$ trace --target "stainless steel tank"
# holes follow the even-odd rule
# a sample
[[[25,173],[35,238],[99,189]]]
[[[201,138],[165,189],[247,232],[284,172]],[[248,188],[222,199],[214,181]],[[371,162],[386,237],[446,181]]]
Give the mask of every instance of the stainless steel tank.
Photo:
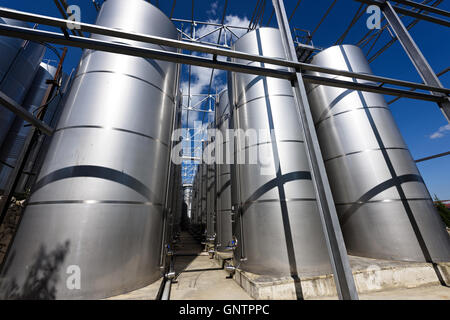
[[[208,184],[207,177],[207,166],[205,163],[201,164],[201,223],[206,230],[207,220],[207,182]]]
[[[183,185],[183,200],[186,206],[186,214],[188,219],[190,219],[192,214],[193,196],[193,191],[192,187],[188,187]]]
[[[32,128],[28,125],[28,123],[19,117],[16,116],[3,144],[0,149],[0,160],[8,165],[1,166],[0,171],[0,190],[3,190],[7,182],[9,175],[12,171],[21,152],[28,134]],[[30,112],[37,115],[39,111],[44,97],[49,86],[46,82],[48,80],[53,80],[56,72],[56,68],[49,64],[42,62],[40,66],[31,86],[23,102],[22,106]],[[55,106],[57,106],[61,96],[56,96],[56,98],[48,108],[45,119],[47,124],[55,110]]]
[[[207,218],[206,216],[207,222],[207,238],[214,238],[216,234],[215,223],[215,174],[214,165],[206,165],[207,171]]]
[[[7,37],[0,37],[0,90],[20,105],[21,105],[25,96],[33,81],[33,79],[38,70],[40,64],[45,53],[45,47],[40,44],[15,38]],[[15,118],[14,114],[3,106],[0,105],[0,146],[4,143],[7,134]],[[30,27],[27,23],[20,21],[4,18],[0,18],[0,23],[23,27]]]
[[[227,247],[231,245],[232,237],[231,184],[231,173],[230,168],[231,164],[227,160],[227,154],[231,160],[229,135],[228,132],[230,128],[230,106],[228,96],[228,89],[219,94],[219,99],[217,103],[216,120],[216,126],[222,137],[222,141],[217,141],[223,145],[216,145],[216,149],[220,147],[221,151],[218,155],[219,158],[216,165],[217,174],[216,172],[217,181],[216,183],[217,211],[217,251],[224,251]]]
[[[239,186],[238,199],[232,201],[239,206],[240,228],[243,232],[238,235],[238,245],[237,252],[241,269],[257,274],[277,276],[292,276],[332,272],[320,219],[304,143],[303,133],[290,82],[285,80],[245,74],[233,73],[229,87],[232,91],[234,130],[241,129],[246,131],[248,138],[238,137],[235,147],[237,160],[244,154],[247,158],[245,164],[235,164],[233,183]],[[235,43],[234,50],[271,57],[286,58],[278,29],[262,28],[247,33]],[[258,63],[234,59],[234,61],[255,66],[262,66]],[[249,129],[257,130],[257,139],[251,138]],[[251,164],[251,155],[257,155],[257,163]]]
[[[214,239],[216,235],[216,231],[215,218],[216,212],[215,208],[216,200],[215,169],[215,159],[216,154],[214,149],[215,145],[214,138],[211,133],[215,128],[213,123],[208,126],[208,141],[206,153],[208,157],[206,167],[207,172],[206,175],[206,197],[207,195],[206,212],[207,216],[206,217],[207,223],[206,227],[207,231],[207,238]]]
[[[193,225],[197,223],[198,211],[198,176],[197,173],[194,177],[194,180],[192,190],[192,205],[190,221],[191,225]]]
[[[308,94],[320,144],[347,248],[350,254],[373,258],[414,261],[426,261],[421,246],[425,243],[434,261],[450,261],[450,239],[438,214],[434,208],[432,200],[422,178],[398,129],[383,96],[379,94],[315,85],[308,85]],[[320,66],[366,74],[373,74],[370,67],[360,48],[350,45],[330,47],[315,56],[312,63]],[[416,221],[418,229],[414,230],[411,221]],[[353,79],[341,77],[335,77],[349,81]],[[362,83],[368,82],[357,80]]]
[[[35,295],[46,298],[67,299],[94,299],[114,296],[147,286],[160,277],[160,257],[164,198],[170,155],[169,149],[175,103],[176,64],[130,56],[85,50],[47,156],[7,260],[0,292],[3,296],[8,295],[7,287],[13,283],[18,287],[17,297]],[[103,26],[176,39],[178,35],[175,26],[159,9],[142,0],[109,0],[102,5],[96,24]],[[51,264],[51,272],[43,274],[45,279],[34,279],[34,283],[41,281],[52,286],[46,291],[26,292],[27,282],[32,272],[40,268],[50,268],[47,263]],[[159,46],[124,40],[129,45],[168,50]],[[96,39],[114,41],[118,39],[95,35]]]

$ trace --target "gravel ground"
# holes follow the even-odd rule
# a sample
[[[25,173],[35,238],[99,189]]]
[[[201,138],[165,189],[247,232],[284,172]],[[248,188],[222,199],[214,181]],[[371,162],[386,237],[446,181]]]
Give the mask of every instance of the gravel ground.
[[[24,206],[25,200],[19,201],[14,198],[11,204],[6,216],[4,222],[0,227],[0,263],[2,263],[6,253],[8,247],[10,242],[11,242],[12,238],[16,231]]]

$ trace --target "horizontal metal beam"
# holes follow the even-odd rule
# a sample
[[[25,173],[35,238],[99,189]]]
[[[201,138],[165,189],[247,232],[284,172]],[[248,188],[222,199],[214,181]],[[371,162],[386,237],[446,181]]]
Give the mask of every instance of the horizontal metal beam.
[[[395,5],[392,7],[396,10],[395,11],[401,14],[412,17],[422,20],[427,21],[448,27],[450,27],[450,21],[441,19],[433,16],[428,15],[413,11],[409,9],[403,8]],[[385,4],[385,0],[354,0],[356,1],[364,3],[371,5],[377,5],[381,7]]]
[[[424,56],[421,51],[404,25],[390,1],[386,1],[382,9],[384,15],[394,33],[421,77],[424,83],[436,87],[444,87]],[[450,123],[450,100],[448,96],[445,96],[432,90],[432,94],[439,96],[443,96],[444,100],[438,103],[440,108],[446,118]]]
[[[65,34],[0,24],[0,35],[7,35],[33,41],[50,42],[58,44],[108,52],[167,61],[177,63],[189,64],[204,67],[278,78],[292,80],[296,73],[283,70],[278,70],[252,66],[242,64],[220,61],[201,57],[134,46],[81,37],[71,36],[66,37]],[[420,93],[405,90],[388,88],[380,86],[367,84],[357,83],[318,76],[309,75],[305,75],[305,81],[331,86],[391,95],[436,102],[442,101],[443,97],[435,96],[430,94]],[[323,71],[323,68],[310,65],[310,70]],[[354,75],[343,71],[333,70],[339,73],[347,75]]]
[[[0,16],[4,17],[47,25],[57,27],[65,27],[68,22],[78,26],[84,31],[101,35],[108,36],[171,47],[186,50],[210,54],[214,56],[221,56],[257,62],[284,67],[288,67],[293,68],[299,71],[312,71],[371,81],[421,90],[425,90],[450,94],[450,89],[444,88],[439,88],[418,83],[370,75],[362,74],[340,70],[316,66],[311,64],[289,61],[281,59],[266,57],[225,49],[182,41],[136,33],[132,33],[104,27],[95,25],[71,21],[22,12],[10,9],[0,8]],[[183,63],[190,64],[189,62],[181,62]],[[70,39],[75,39],[71,35]]]
[[[427,157],[416,160],[414,161],[417,163],[424,162],[430,160],[439,158],[444,157],[450,155],[450,151],[443,153],[432,156]]]
[[[45,134],[49,136],[53,135],[53,129],[43,122],[38,119],[31,113],[18,104],[7,95],[0,91],[0,105],[5,107],[18,116],[31,124],[36,127],[40,130]]]
[[[105,41],[72,36],[66,37],[64,34],[19,27],[0,24],[0,35],[7,35],[29,40],[33,41],[48,42],[64,45],[116,53],[167,61],[177,63],[189,64],[204,67],[265,76],[291,80],[295,75],[295,73],[283,70],[277,70],[215,60],[201,57],[158,50],[138,47]],[[393,89],[375,85],[356,83],[319,76],[305,75],[305,81],[336,87],[350,88],[352,89],[404,97],[422,100],[438,102],[442,101],[442,97],[421,93],[398,89]],[[366,78],[366,76],[337,70],[332,71],[347,76],[360,76]],[[309,65],[308,69],[323,72],[323,68],[315,66]]]
[[[413,1],[407,0],[394,0],[398,3],[410,6],[411,7],[432,13],[442,15],[446,17],[450,17],[450,12],[445,10],[427,5]]]
[[[303,71],[310,71],[342,76],[360,80],[366,80],[379,83],[399,86],[423,90],[439,92],[447,94],[450,94],[450,89],[438,87],[431,86],[423,84],[394,79],[389,78],[357,73],[341,70],[327,68],[314,65],[310,64],[301,63],[300,70]]]
[[[179,22],[193,24],[207,25],[219,27],[225,27],[244,30],[248,30],[248,28],[247,27],[235,26],[225,24],[221,24],[212,22],[207,22],[194,20],[181,19],[175,18],[171,18],[171,20],[175,22]]]
[[[442,102],[444,98],[437,96],[429,94],[403,90],[399,89],[382,87],[376,85],[370,84],[357,83],[350,81],[341,80],[337,79],[304,74],[303,79],[305,82],[322,85],[343,88],[375,93],[383,94],[426,101],[438,102]]]
[[[56,44],[81,48],[108,52],[146,58],[166,61],[176,63],[188,64],[208,68],[212,68],[237,72],[252,74],[290,80],[294,76],[290,71],[271,69],[223,61],[219,61],[213,58],[211,59],[161,50],[152,49],[93,39],[68,35],[52,32],[0,24],[0,35],[15,37],[27,40],[39,42],[48,42]]]

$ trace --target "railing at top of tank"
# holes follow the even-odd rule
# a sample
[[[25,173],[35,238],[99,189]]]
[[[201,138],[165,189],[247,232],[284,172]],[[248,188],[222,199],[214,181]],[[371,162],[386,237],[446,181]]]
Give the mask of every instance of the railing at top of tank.
[[[248,27],[235,26],[226,24],[221,24],[217,23],[192,20],[180,19],[172,18],[171,20],[174,22],[181,22],[181,27],[177,29],[181,36],[181,40],[203,44],[221,48],[229,49],[234,41],[240,38],[239,34],[248,32]],[[223,36],[223,45],[216,43],[207,40],[217,33],[219,33],[219,42]],[[208,30],[204,33],[198,34],[197,26],[211,26],[215,28],[212,30]],[[191,35],[189,35],[187,31],[183,29],[185,23],[189,23],[191,26]]]

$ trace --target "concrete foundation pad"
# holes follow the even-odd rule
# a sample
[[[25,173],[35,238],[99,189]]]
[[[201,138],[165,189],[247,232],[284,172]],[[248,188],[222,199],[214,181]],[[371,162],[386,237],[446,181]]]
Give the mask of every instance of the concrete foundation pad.
[[[105,299],[106,300],[156,300],[156,299],[163,280],[161,277],[161,279],[148,286],[138,290],[133,291],[129,293],[109,298]]]
[[[349,256],[357,289],[359,294],[369,293],[397,289],[402,289],[415,288],[427,286],[439,286],[440,282],[436,272],[432,265],[427,263],[422,263],[391,261]],[[323,297],[336,297],[337,295],[333,274],[300,276],[300,284],[295,282],[292,277],[275,278],[254,274],[237,269],[233,279],[253,298],[260,300],[294,300],[299,298],[308,299],[313,299]],[[442,263],[437,266],[444,281],[449,285],[450,283],[450,263]]]
[[[224,266],[226,261],[231,260],[233,257],[233,252],[216,252],[214,256],[214,257],[219,264],[220,266]]]
[[[282,278],[271,278],[246,272],[239,269],[237,269],[234,275],[234,279],[253,299],[260,300],[297,300],[297,298],[294,280],[290,277]]]

